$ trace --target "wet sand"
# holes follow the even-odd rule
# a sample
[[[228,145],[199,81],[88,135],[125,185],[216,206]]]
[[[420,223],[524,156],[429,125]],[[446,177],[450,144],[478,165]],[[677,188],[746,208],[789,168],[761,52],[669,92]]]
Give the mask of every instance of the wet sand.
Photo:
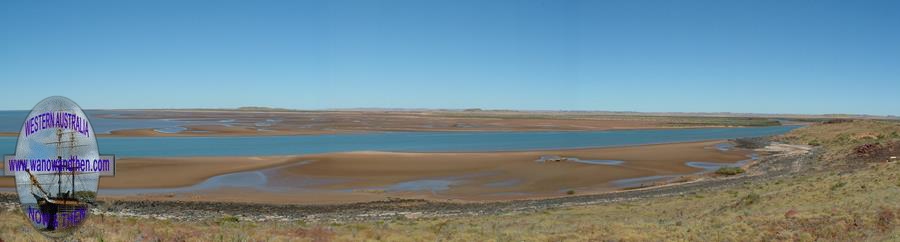
[[[343,182],[315,187],[333,190],[350,190],[360,192],[393,192],[403,195],[423,195],[436,198],[471,199],[498,199],[563,195],[570,189],[578,193],[616,190],[617,186],[609,182],[628,178],[693,173],[703,170],[685,165],[687,161],[734,162],[747,159],[748,151],[721,151],[709,148],[722,141],[703,142],[608,148],[543,151],[476,153],[413,153],[357,152],[308,156],[303,158],[316,161],[309,164],[283,169],[276,177],[283,179],[293,177],[311,177],[338,180]],[[545,155],[556,155],[564,157],[576,157],[582,160],[610,160],[625,161],[620,165],[607,165],[589,164],[570,161],[557,161],[535,162],[538,158]]]
[[[168,158],[116,158],[116,177],[101,177],[100,188],[171,188],[188,186],[199,183],[213,176],[249,170],[263,169],[295,161],[293,156],[270,156],[268,157],[190,157]],[[14,187],[14,177],[2,177],[0,181],[0,187]]]
[[[622,189],[614,181],[628,178],[696,173],[702,169],[684,165],[690,161],[730,163],[748,159],[749,150],[719,150],[713,146],[724,141],[696,142],[608,148],[512,152],[436,153],[352,152],[296,156],[258,157],[120,158],[116,178],[101,178],[101,189],[142,188],[166,188],[191,186],[215,176],[235,172],[264,170],[267,178],[265,187],[225,187],[198,191],[135,195],[101,196],[131,199],[230,201],[274,203],[332,203],[380,200],[392,197],[468,201],[498,200],[563,196],[570,190],[578,194],[606,192]],[[540,157],[547,155],[573,157],[582,160],[608,160],[625,161],[618,165],[606,165],[582,163],[569,160],[536,162]],[[0,186],[10,187],[13,179],[1,179]]]

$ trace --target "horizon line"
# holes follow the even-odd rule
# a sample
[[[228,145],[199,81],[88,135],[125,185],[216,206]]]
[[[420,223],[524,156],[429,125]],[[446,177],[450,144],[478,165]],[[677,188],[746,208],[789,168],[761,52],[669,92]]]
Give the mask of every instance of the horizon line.
[[[271,112],[292,112],[315,111],[446,111],[469,112],[553,112],[576,113],[601,113],[615,115],[634,115],[645,114],[662,116],[665,115],[677,115],[681,116],[700,115],[722,115],[745,116],[812,116],[837,118],[842,117],[879,118],[896,119],[900,119],[900,115],[885,115],[863,114],[837,113],[820,113],[816,114],[808,113],[771,113],[749,112],[731,112],[727,111],[705,112],[663,111],[615,111],[611,110],[555,109],[498,109],[474,108],[380,108],[372,107],[338,108],[304,109],[268,107],[255,106],[244,106],[235,108],[231,107],[217,108],[88,108],[82,110],[89,111],[179,111],[198,110],[221,111],[248,111]],[[31,111],[27,109],[2,109],[1,111]]]

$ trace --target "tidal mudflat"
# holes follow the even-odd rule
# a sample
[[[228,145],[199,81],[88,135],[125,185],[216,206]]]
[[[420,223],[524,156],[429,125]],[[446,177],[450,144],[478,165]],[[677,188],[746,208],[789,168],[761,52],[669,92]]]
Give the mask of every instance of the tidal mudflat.
[[[573,192],[580,194],[612,191],[624,188],[620,181],[645,177],[690,175],[709,169],[702,166],[692,165],[691,161],[703,161],[712,164],[732,164],[749,159],[751,151],[739,149],[720,150],[713,148],[726,140],[602,148],[502,152],[385,152],[365,151],[289,156],[243,157],[220,157],[121,158],[117,177],[103,180],[100,193],[110,197],[138,199],[226,201],[277,203],[326,203],[382,200],[392,197],[471,201],[540,198],[566,195]],[[562,157],[558,160],[536,161],[545,156]],[[229,166],[209,166],[226,162]]]

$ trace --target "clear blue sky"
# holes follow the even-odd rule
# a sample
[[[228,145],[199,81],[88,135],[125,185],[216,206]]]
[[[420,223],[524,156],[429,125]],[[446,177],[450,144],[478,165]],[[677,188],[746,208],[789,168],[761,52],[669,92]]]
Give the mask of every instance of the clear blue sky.
[[[505,109],[792,113],[840,113],[900,115],[900,1],[501,1],[366,1],[8,1],[0,1],[0,100],[0,110],[27,109],[49,95],[65,95],[87,108],[172,108],[263,106],[308,109],[369,107],[400,108],[464,108],[473,107]]]

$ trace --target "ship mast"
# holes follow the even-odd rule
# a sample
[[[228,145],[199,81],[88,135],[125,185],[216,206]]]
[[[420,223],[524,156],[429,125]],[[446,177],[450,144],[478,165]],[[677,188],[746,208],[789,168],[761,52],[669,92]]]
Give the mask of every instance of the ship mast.
[[[75,132],[70,131],[65,133],[62,128],[57,128],[56,132],[57,140],[56,142],[49,142],[45,144],[55,144],[56,148],[57,160],[63,160],[63,154],[69,156],[73,153],[73,149],[80,146],[86,146],[84,145],[76,145]],[[63,169],[67,169],[67,172],[71,172],[71,186],[69,190],[71,192],[70,196],[74,195],[75,187],[75,165],[65,164],[56,164],[57,172],[57,181],[58,189],[56,196],[61,198],[62,194],[62,177]],[[69,135],[68,140],[63,140],[64,133]],[[68,143],[65,145],[62,143]]]
[[[57,140],[54,142],[45,142],[46,145],[54,144],[56,148],[57,162],[53,162],[53,167],[57,169],[56,176],[57,182],[57,192],[54,197],[50,192],[42,186],[37,178],[31,171],[26,169],[33,185],[32,190],[32,194],[36,197],[42,197],[47,201],[54,204],[76,202],[80,202],[75,198],[76,184],[76,168],[79,168],[74,164],[70,164],[67,162],[62,162],[64,156],[71,157],[76,147],[87,146],[77,144],[76,136],[74,131],[66,131],[61,128],[56,128],[56,136]],[[70,173],[71,185],[67,190],[66,195],[62,191],[62,181],[64,169]],[[41,194],[38,194],[33,191],[33,187],[37,187]]]
[[[70,190],[71,192],[70,197],[71,195],[74,199],[75,191],[75,165],[70,163],[69,167],[71,174],[71,186]],[[74,147],[74,140],[75,142],[74,132],[70,132],[70,139],[73,143],[73,145],[69,146],[69,150],[68,155],[72,155],[72,150]]]
[[[57,151],[56,153],[58,157],[57,158],[61,160],[62,158],[60,155],[61,151],[62,135],[62,130],[61,128],[57,128],[57,141],[56,145]],[[58,165],[57,169],[58,173],[57,172],[58,184],[58,191],[56,196],[59,197],[61,196],[61,185],[62,181],[61,177],[62,169]]]

